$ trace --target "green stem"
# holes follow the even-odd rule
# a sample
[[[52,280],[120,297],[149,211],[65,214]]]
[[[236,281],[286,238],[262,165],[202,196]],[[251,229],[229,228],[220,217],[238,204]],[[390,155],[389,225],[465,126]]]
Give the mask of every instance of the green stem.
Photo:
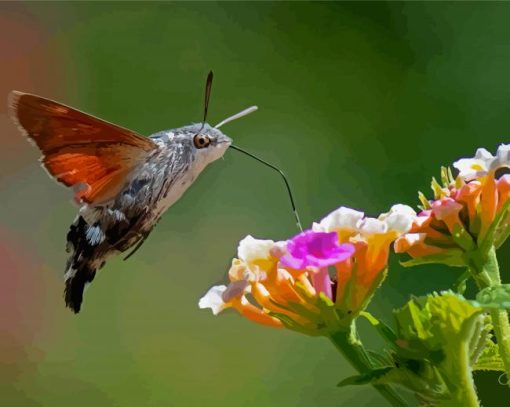
[[[338,331],[330,335],[329,338],[337,349],[351,364],[359,373],[368,373],[373,367],[371,362],[365,350],[358,337],[357,338],[356,328],[353,321],[350,331]],[[374,385],[374,387],[392,406],[399,407],[405,407],[409,405],[405,400],[398,395],[393,388],[387,385]]]
[[[456,407],[460,406],[467,407],[479,407],[478,399],[472,375],[472,370],[470,364],[470,349],[469,344],[465,340],[462,346],[459,347],[457,355],[451,355],[451,364],[449,367],[450,374],[447,376],[450,378],[455,377],[455,381],[451,387],[450,390],[452,397],[447,400],[443,400],[438,403],[438,407]],[[472,331],[469,335],[472,335],[476,332]],[[470,329],[475,330],[472,326]]]
[[[494,333],[496,338],[499,350],[500,355],[502,359],[504,365],[507,378],[507,383],[510,376],[510,325],[507,310],[496,310],[491,311],[490,313],[494,329]]]
[[[493,309],[490,313],[500,355],[504,365],[507,378],[510,378],[510,325],[507,311],[503,310]],[[474,276],[478,286],[481,289],[488,287],[493,287],[501,284],[501,280],[495,247],[492,247],[489,252],[486,262],[482,265],[479,266],[475,265],[472,267],[475,271]],[[482,275],[490,277],[488,278],[477,278],[477,275]]]

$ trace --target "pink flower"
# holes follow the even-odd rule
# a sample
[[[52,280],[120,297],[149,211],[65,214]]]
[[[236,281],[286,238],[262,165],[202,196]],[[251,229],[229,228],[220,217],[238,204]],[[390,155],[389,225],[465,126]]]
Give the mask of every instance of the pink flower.
[[[350,258],[354,253],[355,249],[353,245],[349,243],[340,244],[338,241],[338,236],[336,232],[327,233],[308,230],[296,236],[287,242],[287,254],[283,256],[280,260],[283,265],[293,269],[302,270],[308,267],[313,267],[322,268],[334,265]]]

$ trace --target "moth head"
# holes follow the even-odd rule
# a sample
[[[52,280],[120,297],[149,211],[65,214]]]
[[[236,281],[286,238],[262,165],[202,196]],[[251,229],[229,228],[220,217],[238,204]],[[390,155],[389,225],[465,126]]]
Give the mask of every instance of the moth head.
[[[185,128],[185,135],[194,157],[195,162],[206,165],[222,157],[225,152],[232,143],[232,139],[225,135],[219,130],[212,127],[206,123],[207,124],[194,124]]]

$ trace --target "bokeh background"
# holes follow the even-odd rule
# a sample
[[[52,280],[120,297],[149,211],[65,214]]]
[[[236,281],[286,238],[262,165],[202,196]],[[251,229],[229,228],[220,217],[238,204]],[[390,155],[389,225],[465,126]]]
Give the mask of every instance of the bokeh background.
[[[0,3],[0,100],[12,89],[36,93],[58,100],[144,134],[201,120],[204,78],[211,68],[216,73],[209,118],[214,123],[254,103],[261,110],[224,128],[237,144],[284,168],[292,182],[303,223],[307,225],[342,204],[376,215],[397,202],[417,204],[416,191],[427,190],[431,175],[461,156],[471,156],[479,145],[494,151],[497,145],[510,139],[510,3],[53,3]],[[185,196],[168,212],[141,250],[127,262],[110,261],[87,292],[82,313],[76,316],[64,308],[62,299],[65,233],[76,212],[69,193],[48,178],[37,162],[38,151],[21,138],[8,117],[5,103],[0,103],[0,390],[3,406],[244,406],[383,405],[382,399],[370,387],[336,389],[336,382],[353,372],[327,341],[256,326],[229,312],[216,318],[196,305],[209,286],[223,280],[238,241],[247,234],[281,240],[296,233],[283,183],[272,171],[233,151],[207,169]],[[436,267],[402,270],[395,260],[388,279],[371,306],[371,311],[391,323],[391,309],[403,304],[408,296],[449,287],[457,272]],[[497,383],[497,375],[477,374],[476,378],[485,406],[500,405],[510,391]],[[380,345],[367,326],[361,326],[364,340],[376,348]],[[502,251],[503,274],[510,280],[510,257]]]

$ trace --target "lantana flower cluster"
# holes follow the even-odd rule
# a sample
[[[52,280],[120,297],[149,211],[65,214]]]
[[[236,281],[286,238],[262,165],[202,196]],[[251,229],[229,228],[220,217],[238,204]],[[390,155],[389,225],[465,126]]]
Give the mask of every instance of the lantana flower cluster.
[[[468,267],[476,267],[476,263],[483,262],[492,246],[498,248],[508,236],[510,219],[508,214],[510,191],[510,174],[498,176],[499,170],[510,167],[510,145],[500,145],[495,156],[484,149],[478,149],[473,158],[457,160],[453,165],[459,172],[455,179],[450,170],[442,168],[441,183],[432,180],[433,199],[428,200],[421,194],[422,211],[418,214],[409,233],[396,240],[395,252],[408,253],[414,260],[409,264],[428,263],[443,263],[451,266]]]
[[[341,206],[305,231],[285,241],[260,240],[248,236],[240,242],[237,255],[228,273],[229,284],[212,287],[199,302],[200,308],[210,308],[215,315],[231,307],[251,321],[274,327],[285,327],[310,335],[327,337],[360,374],[343,380],[339,385],[371,384],[393,406],[409,405],[391,385],[398,384],[414,392],[421,404],[479,406],[472,374],[473,370],[490,370],[504,372],[510,378],[510,324],[507,312],[510,308],[510,284],[502,284],[496,252],[510,234],[510,176],[502,173],[510,167],[510,145],[501,145],[494,156],[485,149],[478,149],[474,157],[461,159],[452,164],[459,173],[454,177],[450,168],[442,168],[440,181],[432,180],[433,198],[429,199],[420,193],[421,210],[418,214],[409,206],[398,204],[377,218],[366,217],[365,213]],[[394,312],[397,328],[396,332],[365,310],[375,291],[386,277],[388,260],[392,245],[395,252],[407,254],[412,258],[402,264],[409,266],[428,263],[440,263],[467,269],[459,277],[454,292],[448,291],[411,299],[406,306]],[[391,351],[385,355],[368,353],[357,332],[356,317],[364,315],[382,336]],[[475,301],[466,300],[462,295],[469,277],[473,278],[479,290]]]
[[[233,260],[228,275],[230,281],[228,285],[213,286],[199,302],[200,308],[210,308],[215,315],[228,308],[232,308],[251,321],[261,324],[276,327],[285,327],[311,335],[326,335],[330,332],[349,326],[351,322],[367,305],[373,293],[385,277],[390,247],[393,241],[409,231],[416,216],[413,209],[404,205],[395,205],[390,211],[375,218],[365,217],[363,212],[344,207],[338,208],[309,229],[286,241],[261,240],[248,236],[239,243],[237,258]]]

